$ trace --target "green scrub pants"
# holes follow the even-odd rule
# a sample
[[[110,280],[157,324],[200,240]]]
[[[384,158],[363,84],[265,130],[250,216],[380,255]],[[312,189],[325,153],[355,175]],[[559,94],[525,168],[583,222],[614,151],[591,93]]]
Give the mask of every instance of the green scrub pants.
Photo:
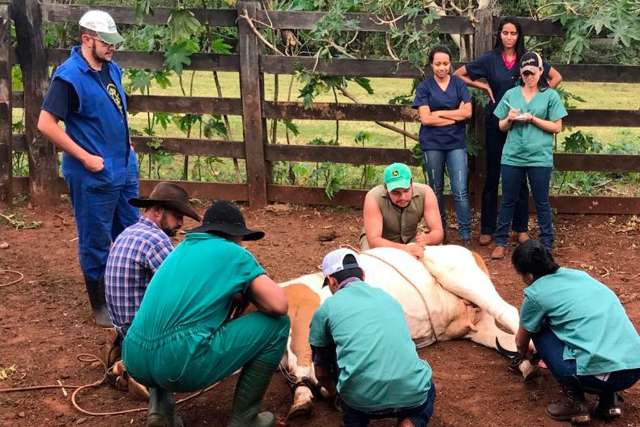
[[[125,338],[122,352],[124,363],[130,375],[144,385],[176,392],[189,392],[199,390],[227,377],[250,362],[257,361],[277,367],[284,353],[289,334],[290,322],[288,316],[273,317],[259,312],[255,312],[226,323],[213,332],[199,327],[192,327],[175,330],[151,340],[146,339],[136,334],[135,330],[130,330]]]

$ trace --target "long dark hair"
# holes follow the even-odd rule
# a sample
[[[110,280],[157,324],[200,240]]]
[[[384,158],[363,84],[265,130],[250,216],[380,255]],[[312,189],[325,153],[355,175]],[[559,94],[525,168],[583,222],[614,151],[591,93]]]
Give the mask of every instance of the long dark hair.
[[[494,49],[501,53],[504,49],[504,47],[501,38],[501,33],[505,24],[510,24],[514,25],[518,34],[518,38],[514,48],[516,55],[516,60],[519,61],[521,57],[525,52],[524,35],[521,24],[513,17],[505,17],[500,20],[497,28],[495,44]]]
[[[517,246],[512,255],[512,264],[517,272],[522,275],[531,274],[535,280],[546,275],[555,273],[560,267],[555,261],[549,249],[547,248],[538,240],[531,239]]]

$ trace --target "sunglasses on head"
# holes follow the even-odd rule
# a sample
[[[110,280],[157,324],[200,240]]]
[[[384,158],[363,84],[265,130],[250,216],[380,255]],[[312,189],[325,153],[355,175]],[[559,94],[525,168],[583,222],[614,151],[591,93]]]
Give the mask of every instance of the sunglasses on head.
[[[523,71],[522,74],[522,76],[526,77],[534,75],[534,73],[530,71]]]

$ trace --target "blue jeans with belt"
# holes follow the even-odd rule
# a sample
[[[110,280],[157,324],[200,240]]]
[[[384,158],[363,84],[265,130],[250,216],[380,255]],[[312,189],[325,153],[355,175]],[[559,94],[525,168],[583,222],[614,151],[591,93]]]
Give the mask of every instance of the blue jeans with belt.
[[[640,379],[640,369],[631,369],[612,372],[605,380],[592,375],[577,375],[576,360],[565,360],[563,356],[565,345],[548,326],[544,326],[541,331],[531,336],[537,351],[554,377],[560,384],[573,390],[600,395],[600,403],[606,406],[613,404],[616,392],[630,388]]]
[[[467,183],[468,179],[468,157],[465,149],[444,150],[428,150],[424,151],[424,165],[430,185],[437,197],[443,228],[446,228],[446,211],[443,194],[444,182],[444,172],[445,164],[450,178],[451,188],[455,204],[455,210],[459,228],[458,232],[461,239],[466,240],[470,239],[471,235],[471,221],[470,206]]]

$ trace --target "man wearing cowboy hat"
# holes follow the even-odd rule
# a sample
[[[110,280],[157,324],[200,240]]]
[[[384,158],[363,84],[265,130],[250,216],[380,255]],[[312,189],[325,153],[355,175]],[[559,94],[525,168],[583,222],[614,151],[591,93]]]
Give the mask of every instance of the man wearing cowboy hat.
[[[181,228],[184,215],[200,222],[200,217],[189,204],[188,193],[178,185],[161,181],[153,190],[148,198],[134,198],[129,200],[129,204],[143,209],[143,213],[137,222],[124,230],[113,243],[107,261],[105,274],[106,296],[107,306],[111,320],[117,331],[124,336],[139,306],[149,281],[173,248],[170,238]]]
[[[190,207],[187,192],[174,183],[160,182],[153,190],[148,198],[134,198],[129,200],[129,204],[144,210],[138,222],[126,228],[113,243],[107,260],[105,278],[107,307],[111,321],[116,329],[110,333],[106,358],[107,365],[113,369],[109,378],[118,389],[128,390],[132,397],[144,399],[148,398],[148,390],[128,377],[125,366],[119,361],[121,342],[136,313],[151,278],[173,248],[170,237],[174,236],[183,223],[183,217],[188,216],[199,222],[200,216]]]
[[[288,304],[284,291],[272,280],[250,252],[241,245],[242,241],[262,239],[264,232],[247,229],[242,213],[230,202],[216,201],[205,213],[202,225],[188,231],[186,238],[167,258],[153,277],[123,342],[123,360],[133,378],[152,388],[147,425],[179,425],[172,393],[200,390],[242,369],[236,388],[229,427],[269,427],[274,425],[275,417],[269,412],[258,413],[262,398],[283,355],[289,334]],[[257,306],[257,312],[233,319],[234,298],[240,292]]]

